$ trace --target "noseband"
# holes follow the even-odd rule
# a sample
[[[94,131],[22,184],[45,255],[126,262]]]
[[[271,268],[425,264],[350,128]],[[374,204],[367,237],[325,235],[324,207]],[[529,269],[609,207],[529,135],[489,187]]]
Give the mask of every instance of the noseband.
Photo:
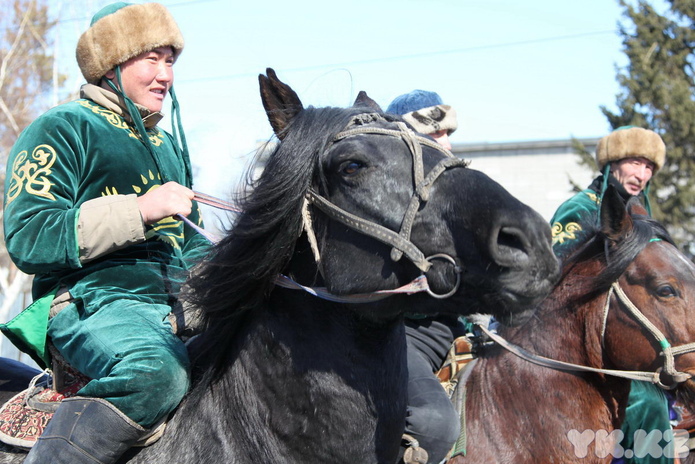
[[[460,284],[462,270],[453,257],[440,253],[427,257],[410,239],[413,224],[421,204],[429,200],[432,186],[442,173],[454,167],[467,167],[467,162],[454,156],[434,141],[416,134],[402,122],[395,122],[397,129],[389,129],[369,126],[368,124],[378,121],[386,121],[381,115],[374,113],[356,115],[345,130],[337,134],[324,150],[324,154],[335,144],[349,137],[366,134],[394,137],[403,140],[409,149],[413,159],[413,177],[414,191],[401,223],[400,231],[396,232],[381,225],[361,218],[338,207],[312,189],[307,192],[306,199],[307,203],[313,205],[330,218],[352,229],[393,247],[390,254],[392,261],[398,261],[404,255],[424,274],[431,268],[433,260],[443,260],[453,265],[457,277],[452,289],[445,294],[436,294],[427,288],[428,293],[437,298],[446,298],[456,293]],[[431,147],[445,154],[445,158],[441,160],[425,176],[422,152],[422,146]],[[312,244],[317,243],[310,220],[305,220],[305,229]],[[312,246],[316,261],[320,268],[320,257],[317,246]]]

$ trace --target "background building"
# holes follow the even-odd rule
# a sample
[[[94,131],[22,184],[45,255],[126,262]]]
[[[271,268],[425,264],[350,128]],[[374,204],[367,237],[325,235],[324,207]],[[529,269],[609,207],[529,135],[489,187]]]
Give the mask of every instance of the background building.
[[[546,220],[550,220],[558,206],[573,194],[572,182],[582,188],[586,187],[597,174],[587,167],[579,164],[579,156],[575,153],[571,139],[516,142],[457,144],[452,147],[452,151],[456,156],[470,161],[469,167],[483,172],[506,188],[511,194],[540,213]],[[593,154],[600,137],[577,139]]]

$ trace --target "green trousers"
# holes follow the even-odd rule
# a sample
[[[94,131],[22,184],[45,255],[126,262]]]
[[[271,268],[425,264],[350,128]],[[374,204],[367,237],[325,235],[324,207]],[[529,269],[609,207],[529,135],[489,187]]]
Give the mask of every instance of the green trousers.
[[[97,309],[87,308],[79,301],[73,302],[49,321],[48,333],[54,345],[70,364],[92,380],[77,393],[81,396],[106,399],[132,420],[145,428],[151,427],[175,408],[186,393],[190,384],[190,366],[185,346],[172,332],[167,316],[171,309],[168,305],[125,299],[109,301]]]

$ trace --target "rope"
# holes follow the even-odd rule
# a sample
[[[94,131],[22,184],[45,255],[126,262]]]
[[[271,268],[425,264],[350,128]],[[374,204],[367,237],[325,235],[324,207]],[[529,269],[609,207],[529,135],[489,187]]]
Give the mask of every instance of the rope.
[[[207,205],[220,209],[232,212],[240,213],[241,209],[236,205],[232,203],[226,202],[220,199],[207,194],[196,191],[194,191],[194,200]]]
[[[646,381],[657,385],[663,389],[673,389],[679,384],[690,379],[693,375],[683,372],[678,372],[675,368],[675,355],[691,352],[695,351],[695,342],[673,348],[664,336],[629,299],[616,281],[611,286],[604,308],[603,323],[601,330],[601,339],[602,347],[605,334],[607,317],[611,298],[614,291],[620,301],[638,321],[644,327],[652,334],[663,350],[660,354],[664,356],[664,367],[653,372],[633,371],[594,368],[556,360],[531,353],[518,346],[511,343],[500,336],[479,325],[480,329],[499,345],[521,358],[538,365],[564,371],[583,371],[604,374],[634,380]],[[672,377],[674,384],[670,385],[662,384],[660,376],[662,372]]]
[[[606,374],[633,380],[645,381],[655,383],[654,379],[655,373],[658,378],[658,373],[634,371],[613,370],[594,368],[556,360],[531,353],[520,347],[509,342],[505,339],[497,334],[480,325],[480,329],[495,342],[513,354],[525,360],[535,364],[557,370],[568,371],[580,371]]]
[[[369,293],[356,294],[340,296],[332,294],[324,287],[306,287],[281,274],[276,278],[275,283],[278,286],[290,289],[303,290],[313,295],[326,300],[343,303],[368,303],[382,300],[390,296],[397,294],[411,294],[428,291],[429,287],[426,276],[422,275],[405,285],[396,289],[386,290],[381,290]]]

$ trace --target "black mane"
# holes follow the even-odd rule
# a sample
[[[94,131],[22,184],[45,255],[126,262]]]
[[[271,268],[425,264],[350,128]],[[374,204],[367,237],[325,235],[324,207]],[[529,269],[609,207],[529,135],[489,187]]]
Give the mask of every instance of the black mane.
[[[310,108],[302,111],[293,119],[286,136],[269,157],[262,175],[247,188],[248,193],[238,203],[242,211],[226,237],[213,247],[209,259],[189,281],[191,292],[189,301],[202,311],[203,327],[216,329],[205,332],[196,345],[196,358],[212,364],[219,375],[229,353],[235,331],[244,315],[263,305],[273,287],[276,276],[284,270],[292,255],[302,227],[301,209],[307,189],[313,184],[320,183],[319,174],[316,170],[319,156],[336,135],[345,128],[354,116],[365,111],[358,109],[326,108]]]
[[[606,263],[605,267],[593,280],[591,284],[595,290],[592,294],[605,292],[625,271],[629,265],[651,240],[658,239],[674,244],[670,235],[662,224],[647,216],[640,214],[630,214],[634,226],[630,232],[618,242],[615,242],[604,233],[598,225],[588,228],[586,234],[588,238],[586,243],[580,247],[568,257],[563,266],[563,275],[568,273],[577,264],[584,261],[601,257]]]

